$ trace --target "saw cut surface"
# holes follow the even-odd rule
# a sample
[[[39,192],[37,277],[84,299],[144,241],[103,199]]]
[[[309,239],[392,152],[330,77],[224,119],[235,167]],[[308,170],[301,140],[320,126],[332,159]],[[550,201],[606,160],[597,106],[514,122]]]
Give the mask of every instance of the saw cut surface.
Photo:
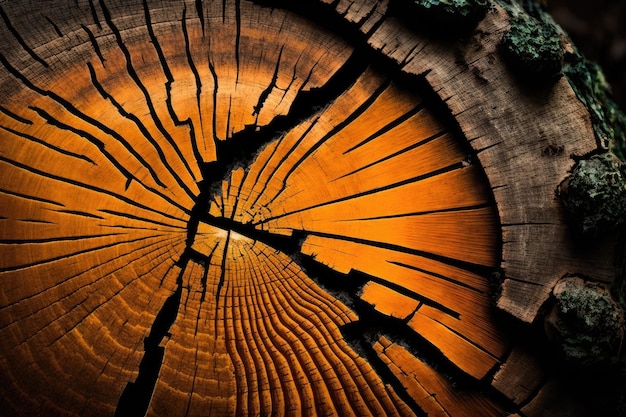
[[[376,62],[370,50],[296,13],[243,1],[91,1],[1,2],[0,95],[0,402],[3,415],[89,416],[406,415],[501,415],[508,403],[486,383],[509,353],[509,345],[491,317],[488,276],[499,267],[501,248],[499,224],[488,181],[462,136],[422,78],[403,76]],[[362,23],[375,14],[379,5],[366,3],[351,12]]]

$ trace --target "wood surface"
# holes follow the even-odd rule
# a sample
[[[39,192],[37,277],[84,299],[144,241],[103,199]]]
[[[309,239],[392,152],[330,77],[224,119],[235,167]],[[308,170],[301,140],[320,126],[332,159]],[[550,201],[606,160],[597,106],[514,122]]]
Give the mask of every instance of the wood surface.
[[[47,2],[0,1],[0,277],[0,414],[62,416],[174,416],[323,415],[542,416],[559,404],[572,416],[595,415],[597,403],[583,401],[547,359],[532,328],[555,283],[568,272],[589,275],[606,284],[613,280],[612,252],[602,247],[582,252],[572,241],[554,193],[573,165],[574,159],[597,149],[588,113],[563,77],[548,89],[530,89],[515,78],[497,53],[498,42],[508,27],[508,13],[494,3],[476,29],[461,39],[443,39],[415,28],[388,1],[350,0],[294,3],[241,1],[59,0]],[[502,277],[500,294],[493,293],[493,277]]]

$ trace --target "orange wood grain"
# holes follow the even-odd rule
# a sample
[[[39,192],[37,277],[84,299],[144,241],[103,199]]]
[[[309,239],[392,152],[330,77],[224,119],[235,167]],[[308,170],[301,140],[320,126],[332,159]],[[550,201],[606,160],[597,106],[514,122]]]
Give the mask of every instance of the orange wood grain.
[[[576,102],[561,79],[549,97],[530,98],[519,91],[494,49],[508,23],[508,14],[494,5],[477,31],[464,40],[435,40],[397,16],[402,11],[388,1],[350,0],[293,3],[224,1],[62,0],[55,2],[0,2],[0,235],[0,414],[84,416],[147,415],[243,416],[390,415],[494,416],[506,413],[535,417],[550,400],[566,398],[535,356],[519,348],[494,313],[491,280],[496,272],[506,275],[498,307],[529,323],[547,298],[551,280],[573,264],[581,274],[599,265],[600,280],[607,281],[604,263],[572,257],[550,188],[571,166],[569,154],[589,154],[592,134],[583,110]],[[553,162],[540,159],[533,147],[584,135]],[[564,248],[567,254],[557,258],[550,252]],[[547,235],[538,245],[530,236]],[[527,244],[534,258],[523,254]]]

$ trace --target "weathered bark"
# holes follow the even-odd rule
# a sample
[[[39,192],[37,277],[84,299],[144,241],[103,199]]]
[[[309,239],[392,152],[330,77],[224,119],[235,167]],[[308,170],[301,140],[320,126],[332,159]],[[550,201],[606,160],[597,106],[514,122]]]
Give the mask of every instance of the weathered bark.
[[[616,412],[622,381],[607,380],[553,359],[559,355],[542,331],[547,308],[559,308],[552,290],[563,277],[575,274],[595,283],[587,288],[606,288],[615,280],[613,238],[583,247],[570,228],[557,193],[578,158],[604,151],[604,138],[596,138],[590,113],[561,72],[562,55],[575,52],[559,32],[555,57],[536,62],[520,53],[511,28],[534,20],[517,4],[473,2],[462,11],[405,1],[163,1],[58,1],[41,3],[2,1],[0,34],[0,246],[0,344],[1,408],[6,415],[322,415],[585,416]],[[609,346],[603,353],[612,361],[624,333],[622,316]]]

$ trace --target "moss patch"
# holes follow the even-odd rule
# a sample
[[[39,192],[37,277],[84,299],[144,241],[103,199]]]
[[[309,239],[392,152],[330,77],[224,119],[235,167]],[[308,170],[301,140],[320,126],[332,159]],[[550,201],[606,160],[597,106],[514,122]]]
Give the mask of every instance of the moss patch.
[[[569,52],[564,53],[561,39],[566,39],[567,35],[544,9],[543,2],[532,0],[496,0],[511,16],[511,30],[503,37],[502,46],[503,53],[511,62],[511,68],[528,75],[531,80],[534,72],[550,76],[562,72],[579,99],[589,109],[595,135],[601,148],[612,150],[622,161],[626,161],[626,117],[613,100],[610,87],[607,83],[600,67],[596,64],[584,58],[576,49],[574,45],[569,45]]]
[[[626,117],[611,97],[610,87],[607,83],[599,66],[577,54],[567,54],[566,59],[566,64],[563,69],[564,73],[577,96],[589,110],[595,134],[604,149],[609,149],[617,155],[622,161],[626,161]]]
[[[477,13],[486,11],[489,5],[489,0],[414,0],[414,2],[417,6],[428,10],[439,11],[451,15],[466,16],[471,16]]]
[[[401,3],[409,9],[409,13],[405,18],[414,20],[421,27],[425,27],[427,30],[437,32],[443,36],[454,37],[460,34],[468,31],[475,27],[484,17],[491,4],[489,0],[400,0],[396,3]]]
[[[624,316],[622,310],[612,298],[608,290],[597,284],[589,283],[578,277],[567,277],[558,282],[553,291],[556,303],[545,322],[546,332],[549,338],[566,362],[585,367],[601,365],[610,365],[616,363],[619,358],[620,349],[624,336]]]
[[[626,221],[626,165],[610,152],[599,155],[595,155],[587,159],[578,161],[571,175],[559,187],[557,191],[565,209],[570,225],[575,232],[586,238],[597,238],[606,233],[613,233],[621,228]]]
[[[553,25],[546,24],[525,13],[520,13],[510,19],[510,29],[503,37],[500,47],[501,51],[513,70],[526,78],[535,79],[539,77],[539,81],[556,80],[561,71],[564,53],[561,38]]]

